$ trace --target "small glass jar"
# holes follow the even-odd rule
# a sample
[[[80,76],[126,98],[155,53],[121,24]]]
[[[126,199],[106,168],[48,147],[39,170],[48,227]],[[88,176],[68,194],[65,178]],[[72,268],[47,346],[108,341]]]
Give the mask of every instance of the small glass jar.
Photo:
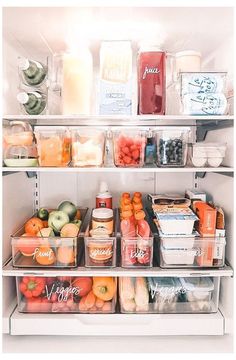
[[[94,209],[92,213],[92,230],[101,229],[106,229],[109,236],[111,236],[113,232],[113,222],[114,224],[113,210],[108,208],[97,208],[99,209]]]

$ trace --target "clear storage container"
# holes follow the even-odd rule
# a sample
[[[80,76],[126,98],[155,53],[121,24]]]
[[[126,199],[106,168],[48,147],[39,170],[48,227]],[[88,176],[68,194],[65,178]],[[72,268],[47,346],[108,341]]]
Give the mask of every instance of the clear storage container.
[[[115,312],[116,301],[117,283],[116,278],[110,277],[89,277],[61,276],[47,277],[43,276],[39,277],[33,276],[25,276],[23,277],[17,277],[16,280],[18,303],[18,311],[24,313],[89,313],[93,314],[98,313],[103,314]]]
[[[157,219],[158,223],[158,228],[159,226],[163,235],[191,235],[193,232],[194,222],[199,219],[198,218],[190,209],[184,209],[184,210],[177,212],[168,212],[168,210],[165,212],[158,211],[154,211],[154,213]]]
[[[124,313],[208,313],[217,312],[218,308],[220,278],[218,277],[211,278],[207,277],[193,277],[189,278],[167,277],[140,277],[136,278],[132,277],[119,277],[119,291],[121,312]]]
[[[190,133],[190,128],[186,127],[168,127],[170,128],[165,128],[156,131],[157,147],[157,165],[161,167],[185,167],[187,159],[188,145]]]
[[[46,126],[48,127],[35,127],[35,133],[37,144],[38,153],[40,166],[47,167],[65,167],[70,163],[71,159],[71,140],[70,135],[66,127],[52,127]]]
[[[179,267],[220,267],[224,266],[225,260],[225,245],[226,243],[224,238],[196,238],[198,237],[186,239],[182,238],[175,238],[174,241],[173,247],[165,247],[165,238],[160,238],[160,266],[164,268]]]
[[[79,208],[81,215],[81,224],[76,237],[65,237],[55,236],[54,232],[48,227],[40,231],[40,236],[27,236],[25,233],[25,226],[23,226],[15,233],[11,237],[12,255],[13,267],[34,268],[44,267],[51,268],[66,268],[77,267],[83,252],[82,247],[78,241],[78,237],[88,209],[86,208]]]
[[[131,129],[124,129],[118,130],[113,131],[114,160],[115,166],[120,167],[143,167],[144,165],[145,148],[146,142],[146,137],[147,133],[143,130]]]
[[[104,161],[105,141],[105,133],[103,130],[95,129],[85,129],[79,128],[71,130],[72,138],[72,165],[76,167],[101,167]]]
[[[216,143],[198,142],[200,143],[193,144],[192,147],[192,155],[191,159],[193,166],[198,167],[206,167],[204,166],[216,167],[220,166],[224,159],[227,146],[225,143]]]
[[[125,268],[131,268],[136,267],[145,268],[149,268],[153,266],[153,237],[144,238],[138,237],[131,238],[127,239],[121,236],[121,266]]]
[[[93,225],[93,220],[92,217],[85,233],[84,239],[85,251],[85,267],[108,267],[108,268],[116,266],[116,253],[117,249],[116,248],[117,244],[116,233],[116,218],[115,214],[116,212],[114,209],[113,222],[113,231],[111,235],[105,223],[103,227],[101,222],[100,226],[96,221],[96,229]]]

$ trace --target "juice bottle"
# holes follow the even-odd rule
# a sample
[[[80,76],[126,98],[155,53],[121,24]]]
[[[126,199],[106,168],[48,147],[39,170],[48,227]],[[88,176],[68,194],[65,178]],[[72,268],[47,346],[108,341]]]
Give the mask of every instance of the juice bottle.
[[[137,64],[138,76],[138,114],[154,114],[161,115],[165,114],[165,79],[166,57],[165,53],[154,46],[148,47],[141,47],[138,54]]]

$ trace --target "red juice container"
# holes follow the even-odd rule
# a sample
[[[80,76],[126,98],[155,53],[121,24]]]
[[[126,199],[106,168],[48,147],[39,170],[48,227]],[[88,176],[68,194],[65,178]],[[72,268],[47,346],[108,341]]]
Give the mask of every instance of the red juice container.
[[[152,46],[150,47],[141,47],[138,54],[137,64],[138,78],[138,114],[154,114],[161,115],[165,114],[166,83],[165,75],[166,65],[166,53],[158,49],[157,47]]]

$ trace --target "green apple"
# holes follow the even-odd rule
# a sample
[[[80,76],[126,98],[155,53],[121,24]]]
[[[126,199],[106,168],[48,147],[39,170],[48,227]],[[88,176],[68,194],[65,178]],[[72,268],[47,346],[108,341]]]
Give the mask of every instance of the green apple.
[[[70,220],[72,220],[74,219],[77,212],[77,208],[76,207],[72,202],[68,201],[64,201],[59,204],[58,209],[59,211],[63,211],[64,212],[69,216]]]
[[[40,208],[37,213],[37,217],[42,220],[48,220],[49,214],[48,210],[44,208]]]
[[[54,211],[49,214],[48,225],[50,227],[57,233],[60,232],[60,231],[65,224],[69,223],[70,220],[68,215],[65,212],[61,211]]]

